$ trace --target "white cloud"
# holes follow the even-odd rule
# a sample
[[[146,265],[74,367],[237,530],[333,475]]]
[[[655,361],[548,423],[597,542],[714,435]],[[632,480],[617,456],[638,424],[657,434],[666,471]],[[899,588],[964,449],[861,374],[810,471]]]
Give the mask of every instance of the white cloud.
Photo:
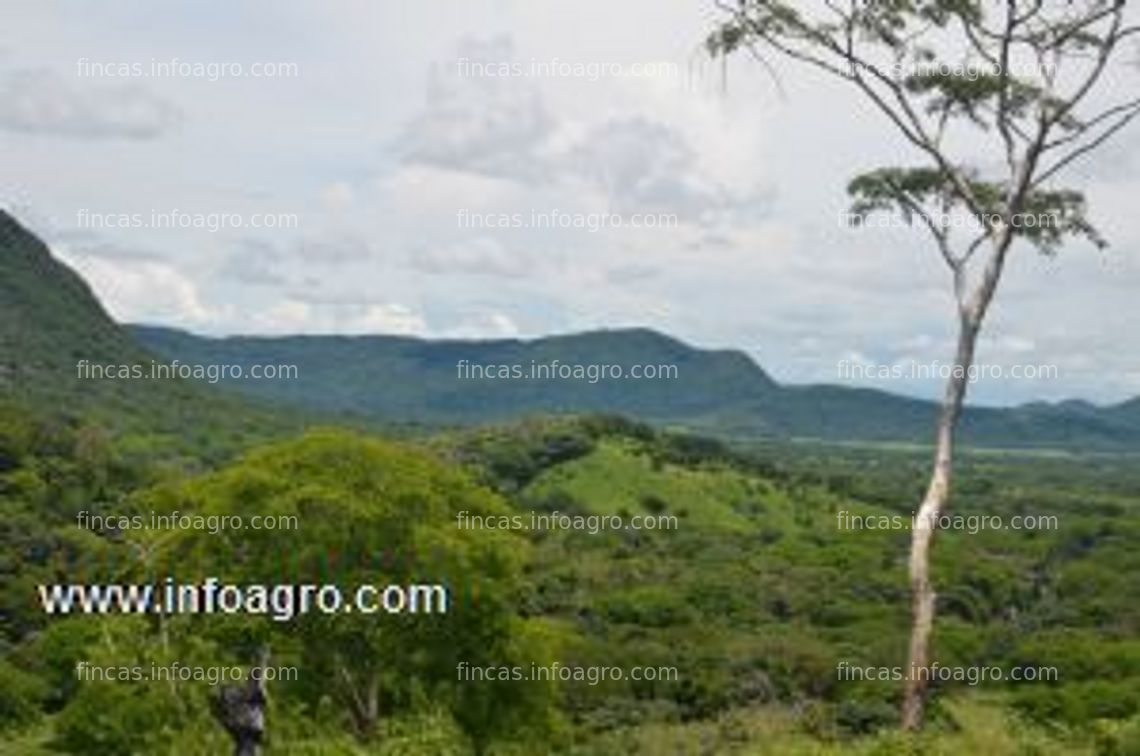
[[[153,139],[165,133],[181,121],[181,113],[177,108],[137,84],[106,86],[86,84],[82,87],[67,83],[60,75],[48,69],[22,69],[5,73],[0,79],[0,128],[24,133],[93,139],[117,138],[139,140]]]
[[[760,208],[763,195],[752,183],[732,191],[705,168],[685,133],[669,123],[649,117],[645,112],[613,113],[609,108],[590,114],[575,112],[573,118],[554,112],[543,89],[529,76],[483,74],[517,63],[514,41],[509,35],[485,41],[467,38],[460,42],[453,61],[432,66],[424,110],[409,122],[396,144],[408,166],[426,166],[520,182],[528,186],[571,186],[588,202],[602,201],[612,213],[669,212],[688,222],[708,221],[707,213],[748,206],[754,212]]]
[[[628,212],[651,209],[681,214],[693,221],[704,213],[726,203],[724,189],[699,173],[693,149],[680,133],[664,124],[639,117],[610,119],[594,126],[571,148],[563,160],[566,171],[591,180],[605,190],[617,210]]]
[[[411,263],[414,268],[428,273],[440,275],[478,275],[517,278],[533,275],[541,261],[537,259],[535,254],[508,247],[496,239],[482,236],[465,241],[459,241],[436,246],[427,246],[411,251]]]
[[[215,315],[204,305],[194,282],[169,263],[133,256],[90,256],[61,249],[57,251],[61,258],[80,272],[92,287],[113,318],[122,322],[175,323],[188,327],[208,325]]]
[[[425,110],[408,124],[400,144],[408,161],[472,172],[529,181],[550,178],[541,151],[556,125],[537,87],[518,77],[473,76],[457,61],[497,61],[510,54],[512,44],[506,37],[489,41],[465,40],[460,44],[455,64],[436,65],[429,78]]]
[[[425,320],[409,308],[400,304],[368,305],[363,311],[346,319],[338,330],[351,333],[377,333],[411,335],[424,335],[428,330]]]
[[[384,303],[360,305],[338,305],[318,304],[291,299],[273,305],[263,311],[252,314],[245,323],[250,333],[291,334],[343,334],[362,335],[383,334],[424,335],[428,328],[423,318],[404,305],[396,303]]]
[[[510,316],[501,312],[493,311],[473,314],[466,317],[459,323],[442,331],[439,335],[444,338],[461,339],[511,338],[519,336],[522,331]]]

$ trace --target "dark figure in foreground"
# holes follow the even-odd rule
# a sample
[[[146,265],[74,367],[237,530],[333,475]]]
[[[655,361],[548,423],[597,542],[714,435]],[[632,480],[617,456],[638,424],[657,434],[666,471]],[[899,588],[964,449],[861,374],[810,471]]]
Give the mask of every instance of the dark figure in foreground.
[[[268,663],[268,650],[262,650],[259,663],[251,672],[249,680],[243,684],[224,685],[216,695],[210,699],[214,715],[234,740],[235,745],[234,756],[258,756],[264,736],[267,695],[263,672]]]

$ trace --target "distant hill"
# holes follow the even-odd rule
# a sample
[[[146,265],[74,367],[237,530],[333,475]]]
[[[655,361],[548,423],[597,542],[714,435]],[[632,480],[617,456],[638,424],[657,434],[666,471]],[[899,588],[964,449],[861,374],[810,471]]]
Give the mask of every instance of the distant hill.
[[[159,434],[178,439],[172,445],[184,448],[208,437],[212,446],[251,432],[259,434],[284,425],[282,418],[199,382],[174,378],[152,379],[98,379],[83,375],[78,365],[82,359],[98,365],[137,366],[144,371],[163,359],[142,345],[111,319],[82,278],[52,256],[46,246],[8,214],[0,209],[0,404],[8,403],[67,420],[94,422],[113,430],[145,435]]]
[[[936,408],[932,403],[873,390],[827,385],[781,386],[741,351],[699,349],[647,329],[601,331],[528,340],[436,341],[394,336],[318,336],[206,338],[167,328],[116,325],[75,271],[53,258],[45,245],[10,216],[0,210],[0,399],[57,412],[92,418],[113,426],[210,439],[294,424],[297,414],[351,417],[388,424],[450,426],[509,420],[527,414],[610,412],[701,433],[738,438],[810,438],[837,441],[927,442]],[[970,408],[963,419],[963,441],[983,446],[1140,450],[1140,398],[1103,408],[1084,402],[1036,403],[1010,409]],[[99,365],[137,365],[148,371],[153,361],[175,360],[192,365],[297,365],[295,379],[222,381],[245,396],[245,401],[202,382],[174,378],[117,380],[80,377],[76,364],[83,359]],[[636,380],[584,375],[565,378],[525,377],[532,368],[549,370],[556,360],[561,372],[579,366],[619,365],[626,374],[634,365],[675,367],[675,377]],[[477,367],[517,366],[525,376],[512,379],[477,377]],[[268,402],[294,410],[269,412]]]
[[[166,328],[131,326],[130,330],[145,346],[167,357],[191,364],[297,365],[298,377],[290,380],[239,381],[232,385],[250,395],[322,411],[358,413],[387,422],[461,425],[506,420],[530,413],[613,412],[696,432],[740,438],[791,437],[836,440],[923,442],[929,440],[936,408],[933,403],[874,390],[830,385],[779,385],[743,352],[697,349],[660,333],[643,329],[601,331],[528,340],[436,341],[394,336],[318,336],[205,338]],[[1104,409],[1084,402],[1037,403],[1011,409],[972,408],[963,419],[964,442],[995,447],[1039,447],[1140,450],[1140,399]],[[569,378],[473,378],[474,366],[518,366],[525,376],[533,367],[546,370],[556,359],[559,365],[620,365],[626,373],[635,365],[676,366],[676,378],[650,380]]]

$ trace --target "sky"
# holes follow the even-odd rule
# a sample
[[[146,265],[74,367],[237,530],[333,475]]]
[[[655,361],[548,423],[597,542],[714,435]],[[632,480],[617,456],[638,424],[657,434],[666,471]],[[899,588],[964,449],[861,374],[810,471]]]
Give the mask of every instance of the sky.
[[[701,347],[743,349],[780,382],[865,384],[916,396],[937,397],[952,353],[954,318],[949,274],[921,229],[853,230],[840,222],[848,179],[862,171],[915,158],[874,109],[845,87],[795,65],[778,63],[775,75],[745,55],[726,64],[709,59],[701,43],[720,17],[713,3],[696,0],[550,3],[498,0],[395,2],[67,2],[7,0],[0,64],[0,203],[45,239],[55,254],[82,273],[116,320],[173,326],[201,334],[384,333],[440,338],[523,338],[606,328],[651,327]],[[1077,397],[1104,404],[1140,395],[1140,212],[1140,125],[1065,176],[1067,185],[1088,193],[1093,218],[1112,244],[1105,252],[1076,242],[1050,257],[1016,248],[976,356],[991,374],[970,387],[972,401],[994,405]],[[1135,93],[1136,71],[1112,79],[1113,94]],[[1016,369],[1035,378],[992,377]]]

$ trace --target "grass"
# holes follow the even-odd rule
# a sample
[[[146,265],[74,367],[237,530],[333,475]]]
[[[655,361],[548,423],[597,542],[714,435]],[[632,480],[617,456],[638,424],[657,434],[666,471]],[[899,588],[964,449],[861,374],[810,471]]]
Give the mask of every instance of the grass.
[[[713,721],[693,723],[658,723],[612,732],[579,746],[575,756],[591,756],[612,753],[697,754],[732,754],[736,756],[960,756],[965,753],[985,756],[1091,756],[1100,753],[1137,754],[1124,739],[1109,736],[1094,742],[1087,736],[1075,736],[1062,730],[1049,730],[1027,722],[1010,713],[994,695],[967,695],[943,702],[943,720],[918,734],[889,731],[870,736],[851,738],[822,737],[805,729],[805,716],[789,708],[772,706],[735,710]]]
[[[725,468],[690,468],[657,462],[628,442],[603,441],[591,454],[545,471],[527,489],[528,496],[540,501],[557,491],[567,494],[592,514],[629,516],[649,513],[656,507],[664,506],[662,513],[678,516],[682,527],[690,526],[744,531],[753,525],[740,508],[750,503],[781,508],[777,492],[755,479]]]

